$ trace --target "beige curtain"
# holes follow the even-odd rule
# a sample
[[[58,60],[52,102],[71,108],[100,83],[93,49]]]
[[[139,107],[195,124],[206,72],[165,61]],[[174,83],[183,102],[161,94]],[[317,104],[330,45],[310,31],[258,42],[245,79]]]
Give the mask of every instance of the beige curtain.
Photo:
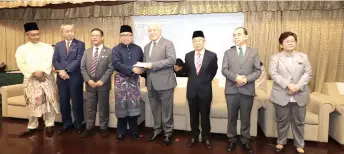
[[[105,34],[105,40],[104,44],[109,47],[112,47],[119,43],[119,27],[123,24],[132,24],[131,17],[135,15],[158,15],[181,14],[213,13],[232,12],[245,12],[245,26],[248,30],[249,34],[249,45],[253,47],[258,48],[261,60],[268,70],[269,60],[270,56],[279,51],[278,37],[282,31],[294,31],[298,36],[298,50],[307,54],[311,62],[313,73],[313,78],[311,82],[311,87],[316,91],[320,91],[323,82],[328,81],[339,81],[344,82],[344,54],[343,47],[344,41],[343,37],[344,31],[344,3],[339,1],[328,2],[322,1],[302,2],[274,1],[270,2],[264,1],[191,1],[169,2],[167,3],[146,1],[144,2],[133,2],[120,5],[97,5],[63,8],[59,9],[55,8],[28,8],[0,9],[0,35],[5,37],[0,37],[0,62],[5,61],[11,71],[17,69],[14,56],[16,48],[20,45],[26,42],[22,26],[25,22],[32,21],[38,22],[42,35],[42,41],[51,44],[55,43],[62,40],[59,28],[62,23],[71,23],[75,24],[75,32],[76,38],[86,42],[86,48],[90,47],[90,30],[97,27],[103,29]]]
[[[344,29],[344,9],[337,9],[339,10],[325,11],[314,10],[300,11],[294,11],[258,12],[247,12],[245,15],[245,26],[249,33],[249,44],[253,47],[258,48],[261,60],[268,69],[270,56],[279,51],[279,47],[278,39],[280,34],[285,31],[291,31],[297,34],[298,38],[297,50],[307,54],[312,65],[313,77],[310,85],[314,91],[321,91],[322,84],[327,81],[337,81],[344,82],[344,49],[343,45],[344,41],[343,37]]]
[[[36,21],[38,24],[40,29],[41,35],[41,41],[50,44],[55,44],[62,40],[60,29],[61,24],[69,23],[75,25],[75,34],[76,38],[85,42],[86,48],[91,47],[91,42],[90,31],[94,28],[101,28],[104,32],[104,45],[111,48],[119,43],[119,35],[120,25],[127,24],[131,25],[131,17],[106,17],[104,18],[81,18],[61,20],[40,20]],[[17,68],[15,58],[15,52],[17,47],[27,42],[24,32],[23,28],[23,24],[29,21],[34,21],[36,20],[22,20],[0,19],[0,35],[6,37],[0,37],[0,62],[6,62],[8,66],[8,70],[16,70]]]

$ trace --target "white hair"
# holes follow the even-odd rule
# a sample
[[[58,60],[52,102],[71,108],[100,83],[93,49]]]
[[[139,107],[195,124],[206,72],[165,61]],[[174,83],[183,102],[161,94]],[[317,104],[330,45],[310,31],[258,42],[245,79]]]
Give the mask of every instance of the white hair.
[[[74,30],[74,24],[62,24],[60,27],[61,32],[63,32],[63,30],[65,26],[72,26]]]

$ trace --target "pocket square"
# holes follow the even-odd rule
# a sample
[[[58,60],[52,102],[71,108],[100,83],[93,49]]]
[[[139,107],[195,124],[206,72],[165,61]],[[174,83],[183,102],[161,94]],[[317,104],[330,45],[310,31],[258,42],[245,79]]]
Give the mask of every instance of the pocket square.
[[[100,58],[107,58],[109,56],[103,56]]]

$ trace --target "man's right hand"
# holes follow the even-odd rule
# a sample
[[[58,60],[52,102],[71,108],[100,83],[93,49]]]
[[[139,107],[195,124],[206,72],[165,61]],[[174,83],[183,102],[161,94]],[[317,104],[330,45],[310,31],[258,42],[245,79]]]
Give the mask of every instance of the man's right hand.
[[[96,83],[92,80],[90,80],[86,83],[88,83],[90,87],[95,88],[96,88]]]
[[[66,71],[64,70],[59,70],[59,76],[64,80],[69,79],[69,77]]]
[[[246,84],[246,81],[244,77],[239,75],[237,75],[236,80],[237,85],[240,87]]]
[[[136,74],[142,74],[144,71],[144,69],[136,67],[133,67],[132,71]]]

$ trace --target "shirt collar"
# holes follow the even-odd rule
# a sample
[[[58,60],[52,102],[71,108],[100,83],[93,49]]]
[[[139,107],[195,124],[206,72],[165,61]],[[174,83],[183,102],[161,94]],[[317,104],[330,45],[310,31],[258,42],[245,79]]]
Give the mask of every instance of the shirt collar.
[[[154,42],[155,42],[157,45],[160,40],[162,36],[161,36],[155,41],[151,41]]]
[[[99,52],[103,47],[103,44],[99,45],[98,47],[93,46],[94,51],[97,47],[98,49]]]
[[[205,51],[205,48],[204,48],[200,51],[200,55],[204,55]],[[195,49],[195,53],[197,54],[198,53]]]
[[[65,40],[66,44],[69,42],[72,43],[73,39],[69,41],[67,40]]]
[[[243,45],[242,47],[241,45],[242,51],[246,51],[247,45]],[[237,50],[239,50],[240,46],[236,46]]]
[[[294,50],[291,54],[285,51],[283,51],[284,55],[287,57],[293,57],[295,53],[295,52]]]

